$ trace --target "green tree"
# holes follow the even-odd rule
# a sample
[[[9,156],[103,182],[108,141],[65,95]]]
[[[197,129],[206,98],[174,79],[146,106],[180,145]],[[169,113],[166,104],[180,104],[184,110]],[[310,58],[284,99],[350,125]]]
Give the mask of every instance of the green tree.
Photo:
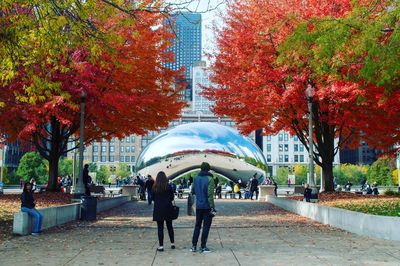
[[[274,179],[277,183],[279,185],[287,185],[289,171],[287,167],[279,167],[277,170],[277,175],[275,179]]]
[[[361,184],[361,182],[367,178],[367,174],[369,166],[364,165],[342,164],[342,165],[335,167],[333,172],[337,183],[343,185],[347,183],[347,181],[349,181],[354,184]]]
[[[24,181],[28,181],[32,178],[35,178],[37,183],[41,184],[46,183],[47,179],[47,166],[45,160],[41,157],[39,153],[35,152],[29,152],[25,154],[24,154],[19,163],[16,173],[17,176],[21,177]]]
[[[367,178],[368,182],[372,184],[376,182],[377,185],[390,186],[394,185],[393,180],[393,175],[392,175],[394,168],[391,162],[393,160],[387,157],[381,157],[376,161],[372,164],[367,173]]]
[[[59,175],[61,176],[72,175],[73,169],[73,160],[71,159],[66,158],[62,158],[59,163]]]
[[[116,171],[116,175],[121,178],[125,178],[130,176],[131,174],[131,172],[129,170],[129,166],[127,164],[123,163],[118,163]]]
[[[109,183],[111,181],[110,176],[111,175],[108,167],[101,165],[98,170],[97,169],[96,176],[97,182],[102,183]]]
[[[9,177],[8,176],[8,169],[6,166],[3,171],[3,182],[4,184],[8,184],[10,181]],[[0,170],[1,172],[1,168],[0,166]]]
[[[295,165],[294,168],[294,172],[296,180],[295,179],[295,184],[298,185],[304,184],[307,183],[307,180],[308,166],[304,165]]]

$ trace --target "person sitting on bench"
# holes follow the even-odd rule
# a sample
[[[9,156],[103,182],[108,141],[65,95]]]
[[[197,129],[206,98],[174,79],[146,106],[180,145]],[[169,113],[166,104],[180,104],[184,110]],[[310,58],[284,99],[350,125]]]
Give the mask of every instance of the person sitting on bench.
[[[28,214],[29,215],[34,217],[34,222],[32,230],[32,235],[40,235],[41,231],[41,227],[43,218],[42,214],[36,209],[35,208],[35,201],[33,197],[32,185],[28,182],[24,183],[24,187],[23,191],[21,195],[21,211],[23,212],[27,212]]]

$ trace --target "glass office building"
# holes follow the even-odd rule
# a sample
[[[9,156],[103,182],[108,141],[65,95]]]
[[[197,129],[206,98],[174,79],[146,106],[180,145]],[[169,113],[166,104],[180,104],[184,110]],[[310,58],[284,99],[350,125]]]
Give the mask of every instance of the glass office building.
[[[201,55],[202,49],[201,45],[202,41],[202,20],[201,14],[183,12],[171,17],[174,24],[174,29],[176,36],[172,48],[171,48],[175,56],[174,62],[165,65],[171,69],[178,70],[184,68],[184,81],[188,84],[183,95],[185,100],[190,101],[192,100],[192,92],[190,72],[194,62],[201,60]]]

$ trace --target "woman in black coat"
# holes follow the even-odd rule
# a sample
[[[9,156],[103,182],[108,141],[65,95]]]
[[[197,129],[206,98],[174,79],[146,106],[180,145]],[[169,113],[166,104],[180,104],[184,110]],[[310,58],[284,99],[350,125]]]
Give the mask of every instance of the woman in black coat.
[[[153,216],[153,221],[157,221],[158,232],[159,246],[156,251],[164,251],[163,243],[164,235],[164,220],[167,227],[172,249],[175,249],[174,240],[174,233],[172,223],[173,206],[172,202],[174,201],[174,194],[172,188],[168,185],[168,180],[165,173],[161,171],[157,175],[155,182],[152,188],[153,199],[154,203]]]

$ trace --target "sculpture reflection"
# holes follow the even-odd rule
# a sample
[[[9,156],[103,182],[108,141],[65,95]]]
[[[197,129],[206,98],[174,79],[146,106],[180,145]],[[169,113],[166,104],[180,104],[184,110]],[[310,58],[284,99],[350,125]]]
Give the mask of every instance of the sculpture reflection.
[[[262,152],[254,142],[248,138],[243,136],[232,128],[213,123],[205,122],[192,123],[180,125],[161,134],[151,141],[141,153],[137,161],[136,168],[137,174],[144,175],[148,174],[155,176],[160,171],[164,171],[170,179],[174,179],[185,173],[195,169],[199,169],[202,162],[208,162],[211,166],[211,170],[216,172],[235,182],[239,179],[246,183],[256,172],[260,183],[264,181],[265,176],[266,162]]]

